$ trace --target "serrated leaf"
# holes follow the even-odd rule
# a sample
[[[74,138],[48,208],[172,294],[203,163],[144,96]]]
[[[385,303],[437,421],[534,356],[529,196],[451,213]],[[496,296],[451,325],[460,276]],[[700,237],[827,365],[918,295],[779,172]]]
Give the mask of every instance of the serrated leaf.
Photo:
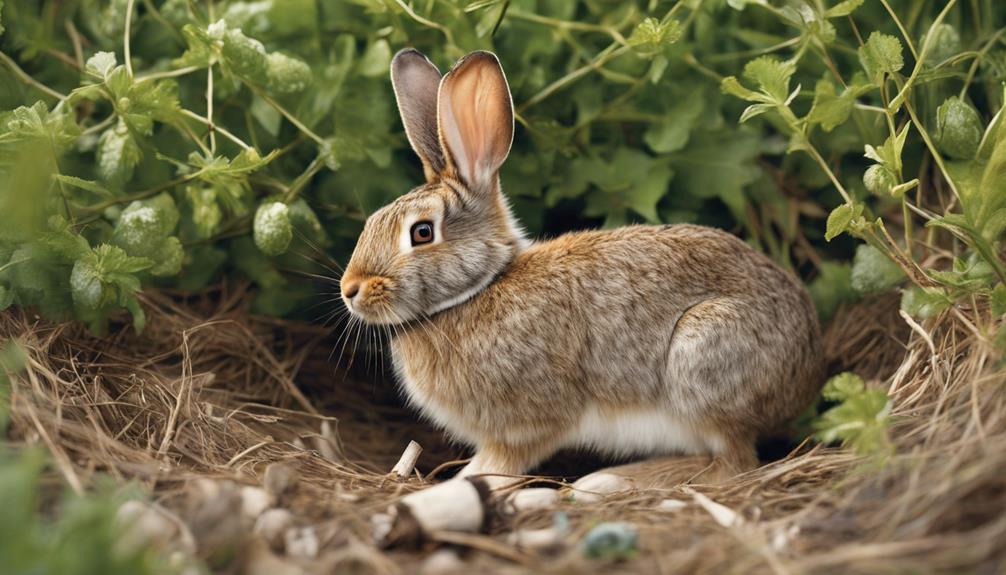
[[[829,379],[822,390],[823,397],[831,401],[844,401],[862,393],[866,388],[865,382],[857,374],[850,372],[843,372]]]
[[[884,74],[892,74],[901,70],[904,65],[901,42],[894,36],[878,32],[873,32],[868,39],[864,46],[859,48],[859,58],[864,69],[873,82],[879,84]]]
[[[661,21],[652,17],[648,17],[638,24],[627,40],[628,45],[641,55],[647,57],[654,57],[661,53],[667,47],[678,41],[682,34],[680,22],[676,20]]]
[[[100,137],[97,151],[98,173],[103,180],[115,186],[121,185],[131,179],[135,166],[142,160],[142,152],[135,140],[124,120],[120,118],[114,126],[105,130]]]
[[[747,63],[744,69],[744,77],[756,83],[764,94],[771,97],[774,103],[782,104],[787,101],[790,93],[789,88],[789,81],[796,69],[795,63],[791,61],[782,61],[773,56],[761,56]]]
[[[117,62],[115,54],[111,52],[99,51],[88,59],[85,66],[85,72],[103,81],[107,80],[110,73],[116,66]]]

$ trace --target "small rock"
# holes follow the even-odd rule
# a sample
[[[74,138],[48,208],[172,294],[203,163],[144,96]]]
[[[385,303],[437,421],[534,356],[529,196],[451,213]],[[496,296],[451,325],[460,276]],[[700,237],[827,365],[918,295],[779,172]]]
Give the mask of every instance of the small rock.
[[[274,499],[268,492],[261,488],[249,486],[243,486],[240,491],[242,503],[242,512],[245,517],[253,521],[257,519],[260,515],[273,505]]]
[[[624,559],[635,553],[638,542],[638,530],[634,525],[620,522],[609,522],[599,524],[589,531],[584,538],[581,545],[584,554],[593,558]]]
[[[263,538],[272,550],[277,551],[282,551],[285,544],[285,533],[291,526],[293,522],[293,516],[291,512],[285,509],[277,508],[267,510],[260,515],[256,521],[254,528],[254,532]]]
[[[527,488],[514,491],[507,499],[504,506],[506,510],[511,513],[548,509],[556,507],[560,499],[560,493],[557,489],[547,488]]]
[[[278,498],[293,488],[298,481],[298,473],[294,468],[285,463],[279,462],[268,465],[263,476],[262,484],[266,491],[274,497]]]
[[[555,527],[549,527],[541,529],[526,529],[514,531],[508,535],[507,540],[510,545],[515,546],[522,549],[541,552],[556,550],[562,547],[563,543],[564,535],[560,530]]]
[[[436,551],[429,555],[422,563],[420,569],[420,575],[445,575],[451,573],[460,573],[465,571],[465,565],[455,550],[445,548]]]
[[[686,507],[687,507],[687,503],[683,501],[675,499],[665,499],[655,508],[659,511],[677,511]]]
[[[164,550],[174,548],[188,554],[194,553],[196,548],[194,540],[186,525],[176,516],[160,506],[132,499],[122,504],[116,514],[116,523],[123,528],[118,544],[124,552],[133,552],[151,546]]]
[[[633,487],[629,480],[621,476],[610,473],[600,471],[586,475],[573,483],[572,488],[575,501],[583,503],[594,503],[600,501],[606,496],[631,490]]]
[[[284,542],[287,555],[294,558],[308,560],[313,559],[317,556],[320,549],[320,543],[317,535],[313,527],[292,527],[287,529],[284,534]]]

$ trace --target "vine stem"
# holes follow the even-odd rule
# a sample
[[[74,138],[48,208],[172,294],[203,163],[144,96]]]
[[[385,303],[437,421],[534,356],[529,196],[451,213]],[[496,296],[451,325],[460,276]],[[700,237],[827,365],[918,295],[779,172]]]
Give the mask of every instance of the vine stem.
[[[151,73],[146,75],[142,75],[136,78],[136,83],[161,79],[172,78],[181,76],[198,71],[200,68],[196,66],[189,66],[181,68]]]
[[[289,121],[306,135],[320,145],[324,145],[325,141],[319,136],[300,121],[291,113],[257,86],[249,82],[245,81],[243,82],[257,95],[267,102],[271,106],[279,112]]]
[[[229,131],[219,126],[215,125],[211,119],[199,115],[187,109],[182,109],[181,112],[184,116],[194,119],[206,125],[210,131],[211,134],[218,132],[226,138],[245,150],[251,149],[251,146],[239,138]]]
[[[909,34],[900,19],[891,7],[888,0],[881,0],[882,4],[895,22],[904,39],[916,62],[919,62],[919,55]]]
[[[443,33],[449,46],[456,46],[451,31],[446,27],[441,24],[430,20],[416,13],[414,9],[402,0],[394,0],[406,13],[413,20],[425,26],[438,30]]]
[[[133,70],[131,60],[131,48],[130,44],[131,28],[132,15],[134,10],[134,6],[135,0],[128,0],[126,8],[126,17],[124,29],[124,38],[123,42],[124,46],[124,56],[126,69],[129,77],[133,79]]]
[[[925,39],[916,59],[916,63],[910,76],[898,94],[891,103],[889,107],[892,113],[897,111],[906,100],[910,89],[914,84],[922,70],[925,58],[933,41],[934,32],[939,25],[941,25],[946,16],[956,3],[956,0],[949,0],[943,9],[934,20],[926,34]]]
[[[960,91],[959,98],[963,100],[977,72],[978,67],[991,48],[993,47],[1004,32],[1006,32],[1006,28],[1000,28],[988,41],[978,53],[969,68],[968,74]]]
[[[0,61],[12,71],[17,78],[26,84],[31,86],[58,100],[62,101],[66,99],[67,95],[61,93],[47,86],[36,80],[20,68],[17,63],[3,52],[0,50]]]

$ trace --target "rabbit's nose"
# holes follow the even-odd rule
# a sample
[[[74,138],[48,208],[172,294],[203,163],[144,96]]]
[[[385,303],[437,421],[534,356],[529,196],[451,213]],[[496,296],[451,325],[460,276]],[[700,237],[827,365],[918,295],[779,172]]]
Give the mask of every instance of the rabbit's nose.
[[[342,291],[343,295],[346,299],[351,300],[359,293],[361,282],[355,279],[350,279],[342,282]]]

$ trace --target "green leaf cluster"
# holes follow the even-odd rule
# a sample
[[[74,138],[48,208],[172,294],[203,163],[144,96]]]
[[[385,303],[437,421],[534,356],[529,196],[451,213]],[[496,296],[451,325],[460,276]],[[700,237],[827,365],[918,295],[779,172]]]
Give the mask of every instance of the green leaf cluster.
[[[827,382],[823,390],[823,398],[838,404],[823,412],[813,424],[818,440],[826,443],[841,442],[843,446],[849,447],[861,455],[883,457],[893,454],[894,448],[888,434],[892,404],[886,393],[880,389],[868,387],[860,377],[852,373],[846,372],[833,377]]]

